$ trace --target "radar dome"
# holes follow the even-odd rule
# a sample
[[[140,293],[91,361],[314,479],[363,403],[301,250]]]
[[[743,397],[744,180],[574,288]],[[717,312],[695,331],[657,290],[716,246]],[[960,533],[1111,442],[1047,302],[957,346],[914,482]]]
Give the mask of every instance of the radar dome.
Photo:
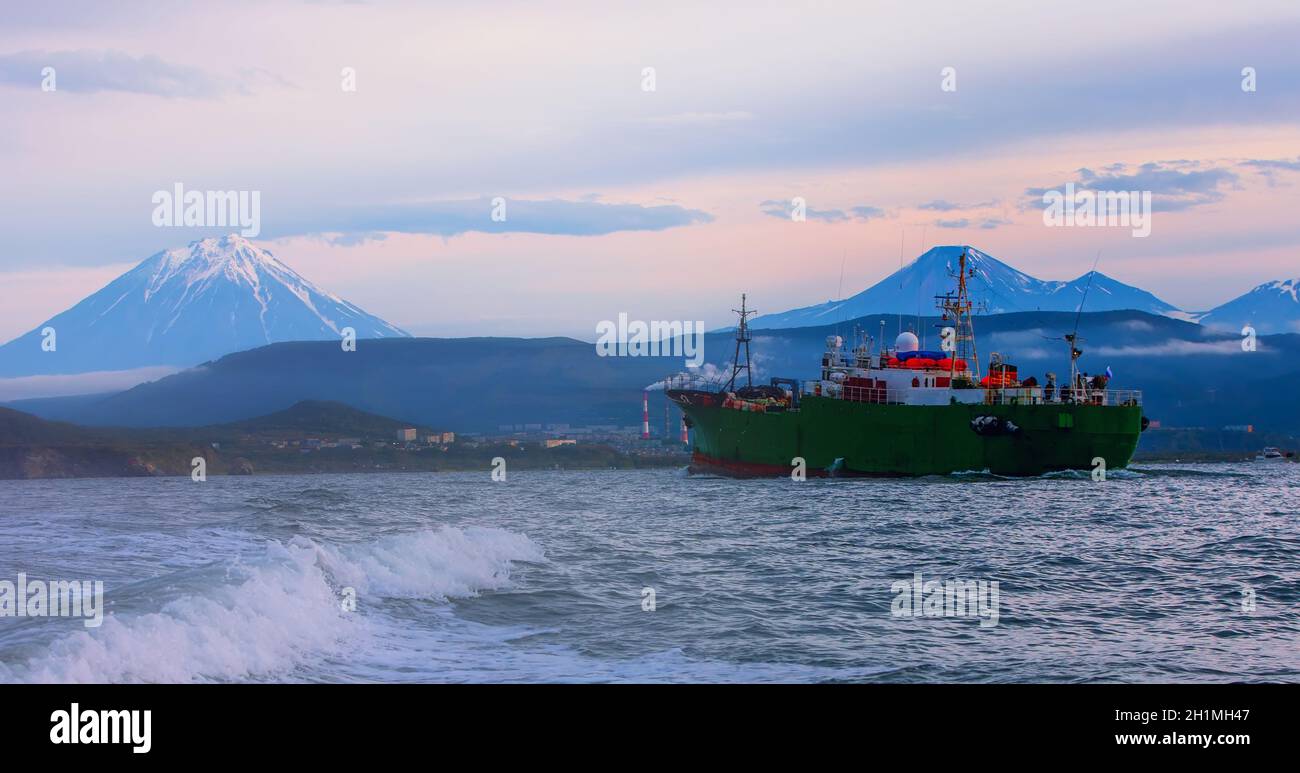
[[[917,337],[914,333],[907,331],[898,335],[895,342],[895,350],[900,353],[909,352],[916,352],[919,348],[919,342]]]

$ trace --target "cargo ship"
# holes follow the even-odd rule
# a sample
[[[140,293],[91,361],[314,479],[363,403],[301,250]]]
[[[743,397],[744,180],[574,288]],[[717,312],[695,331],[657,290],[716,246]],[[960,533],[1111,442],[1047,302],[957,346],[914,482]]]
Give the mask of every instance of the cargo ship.
[[[1111,389],[1108,375],[1087,376],[1079,371],[1080,345],[1077,328],[1060,338],[1069,345],[1070,375],[1061,383],[1049,372],[1041,385],[1036,376],[1025,376],[1003,355],[991,352],[987,373],[981,373],[967,282],[973,275],[964,249],[953,277],[955,290],[935,298],[941,314],[940,351],[922,350],[915,332],[901,331],[891,345],[856,331],[850,344],[837,335],[828,337],[816,380],[772,378],[768,384],[753,384],[748,317],[753,314],[742,297],[730,378],[710,383],[689,372],[670,377],[665,384],[666,396],[679,407],[693,435],[691,471],[739,477],[788,476],[800,468],[806,476],[921,476],[983,471],[1004,476],[1033,476],[1061,470],[1114,470],[1126,467],[1148,422],[1143,415],[1141,391]]]

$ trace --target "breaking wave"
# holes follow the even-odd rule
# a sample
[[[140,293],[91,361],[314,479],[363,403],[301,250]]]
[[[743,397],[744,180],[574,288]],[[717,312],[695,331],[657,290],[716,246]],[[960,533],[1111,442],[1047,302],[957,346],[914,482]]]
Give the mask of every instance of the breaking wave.
[[[513,562],[544,562],[543,550],[526,536],[499,528],[448,528],[387,536],[365,545],[325,546],[303,537],[266,543],[265,552],[250,562],[234,561],[195,575],[174,578],[182,593],[154,611],[108,614],[99,628],[74,631],[51,642],[43,654],[19,665],[0,664],[0,681],[57,682],[213,682],[258,678],[293,678],[295,667],[308,661],[342,655],[376,633],[375,618],[345,609],[346,589],[354,589],[357,608],[383,603],[383,599],[419,599],[439,601],[510,588]],[[134,602],[127,587],[124,601]]]

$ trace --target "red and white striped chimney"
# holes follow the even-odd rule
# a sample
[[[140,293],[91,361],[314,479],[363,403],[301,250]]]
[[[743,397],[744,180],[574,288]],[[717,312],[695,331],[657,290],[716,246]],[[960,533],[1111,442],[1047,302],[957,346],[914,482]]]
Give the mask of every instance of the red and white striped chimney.
[[[648,390],[643,392],[643,430],[642,439],[647,441],[650,437],[650,434],[648,408]]]

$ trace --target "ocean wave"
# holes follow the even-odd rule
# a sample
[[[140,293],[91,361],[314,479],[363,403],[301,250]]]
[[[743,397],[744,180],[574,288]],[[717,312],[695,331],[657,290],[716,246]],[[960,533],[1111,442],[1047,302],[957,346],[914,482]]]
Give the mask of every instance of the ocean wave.
[[[957,471],[950,473],[948,477],[963,478],[986,479],[999,479],[1003,477],[995,475],[987,468],[980,470],[973,469],[961,471]]]
[[[15,666],[0,664],[0,682],[203,682],[287,676],[302,662],[343,653],[373,632],[367,616],[345,608],[349,588],[355,593],[356,608],[387,598],[446,600],[509,587],[512,563],[544,561],[543,550],[526,536],[499,528],[444,529],[392,535],[364,545],[331,546],[297,536],[286,543],[271,540],[256,560],[231,562],[221,575],[227,581],[191,589],[152,612],[109,614],[99,628],[80,630],[54,640],[43,655]]]
[[[1233,478],[1248,479],[1254,477],[1251,473],[1229,470],[1217,470],[1168,467],[1155,467],[1130,468],[1131,471],[1139,473],[1146,477],[1159,478]]]
[[[502,589],[509,585],[513,562],[539,562],[544,560],[543,550],[526,536],[501,529],[472,527],[462,530],[448,527],[438,530],[388,536],[360,548],[317,546],[306,538],[296,537],[291,543],[316,547],[321,563],[340,585],[354,587],[359,595],[374,595],[392,598],[418,598],[442,600],[473,595],[481,591]]]
[[[1091,480],[1092,470],[1061,470],[1044,473],[1038,477],[1045,479]],[[1126,468],[1119,469],[1109,469],[1105,471],[1105,480],[1139,480],[1147,477],[1144,472]]]
[[[982,470],[970,470],[953,472],[946,477],[964,480],[1032,481],[1037,480],[1091,480],[1092,470],[1076,470],[1072,469],[1052,471],[1035,476],[1010,476],[993,473],[986,468]],[[1121,468],[1106,471],[1106,478],[1120,480],[1136,480],[1146,477],[1145,472],[1131,469]]]

